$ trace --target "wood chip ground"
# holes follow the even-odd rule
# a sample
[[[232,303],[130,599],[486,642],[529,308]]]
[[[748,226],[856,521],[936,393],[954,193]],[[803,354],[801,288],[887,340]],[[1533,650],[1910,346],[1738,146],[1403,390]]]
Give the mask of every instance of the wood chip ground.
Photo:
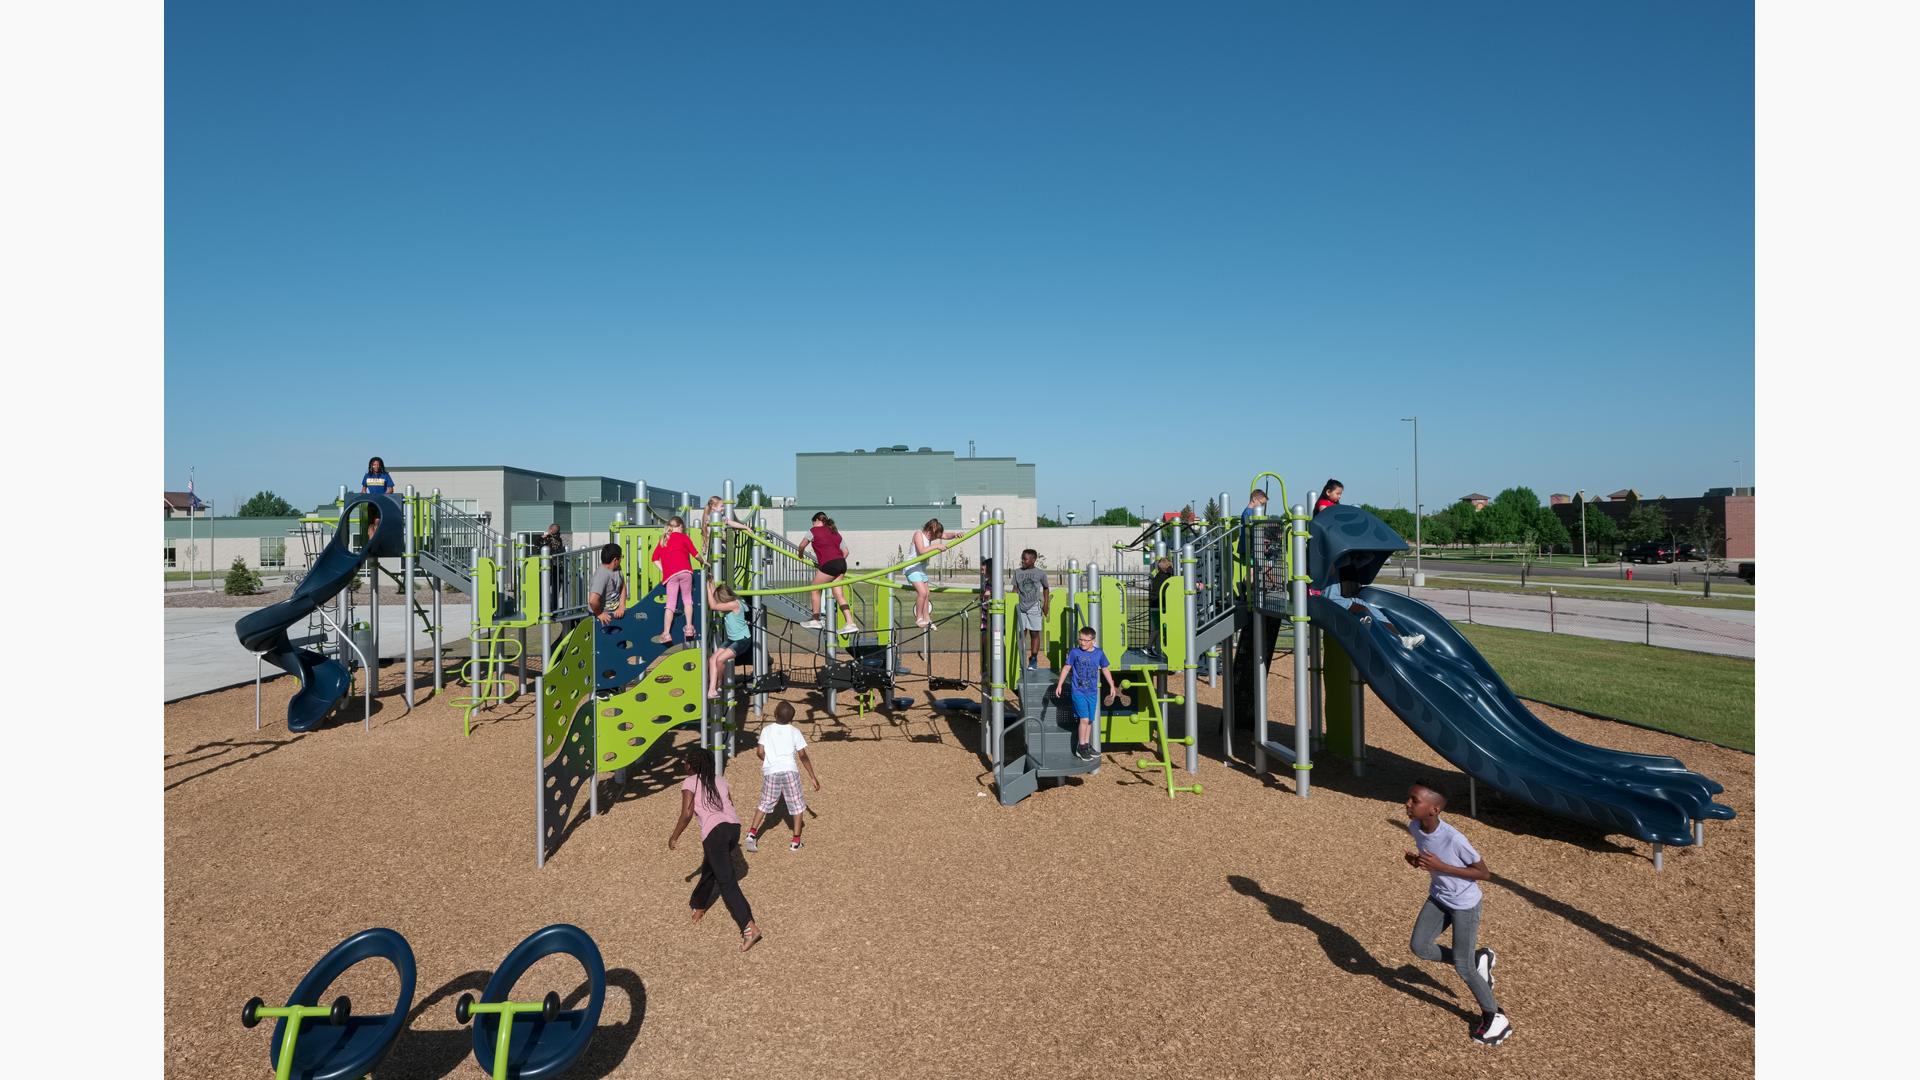
[[[268,1027],[242,1029],[239,1006],[255,993],[277,1004],[326,949],[364,927],[391,926],[407,936],[419,961],[415,1013],[380,1078],[481,1076],[452,1010],[523,936],[550,922],[575,922],[596,937],[611,975],[601,1028],[572,1077],[1491,1077],[1751,1077],[1754,1057],[1753,758],[1737,752],[1536,706],[1542,718],[1579,740],[1676,757],[1724,784],[1738,819],[1710,826],[1704,848],[1666,851],[1665,872],[1655,874],[1648,845],[1579,828],[1482,791],[1478,820],[1467,817],[1466,782],[1370,697],[1367,775],[1331,757],[1316,766],[1311,799],[1220,755],[1218,692],[1201,685],[1204,794],[1175,799],[1128,754],[1110,754],[1099,774],[1003,809],[993,797],[976,721],[917,706],[896,717],[827,717],[812,694],[792,690],[822,778],[800,853],[787,851],[785,827],[770,828],[742,883],[768,938],[745,956],[723,908],[688,926],[688,880],[699,859],[696,829],[671,853],[664,844],[679,806],[662,758],[652,758],[651,780],[572,832],[542,871],[534,868],[535,747],[531,701],[490,710],[467,739],[451,696],[403,709],[398,666],[387,667],[371,733],[352,721],[298,736],[283,726],[289,680],[267,684],[264,729],[255,734],[250,687],[165,706],[165,1059],[176,1077],[266,1077]],[[1499,951],[1497,993],[1517,1032],[1497,1050],[1468,1041],[1472,999],[1449,968],[1412,958],[1407,940],[1427,879],[1405,865],[1404,789],[1426,777],[1452,795],[1450,814],[1491,866],[1481,941]],[[521,980],[524,996],[579,996],[578,970],[555,958]],[[395,993],[390,974],[364,966],[341,985],[364,1012]],[[728,768],[737,800],[750,811],[760,776],[750,753]],[[1275,716],[1291,720],[1291,682],[1284,668],[1271,681]]]

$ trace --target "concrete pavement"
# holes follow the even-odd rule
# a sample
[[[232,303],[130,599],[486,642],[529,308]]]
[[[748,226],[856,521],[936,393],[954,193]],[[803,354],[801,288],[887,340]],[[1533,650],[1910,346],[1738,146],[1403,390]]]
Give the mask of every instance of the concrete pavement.
[[[166,701],[244,683],[252,683],[256,670],[255,655],[239,645],[233,628],[239,619],[259,608],[169,608],[165,610],[164,691]],[[380,622],[380,652],[383,659],[404,658],[409,624],[413,627],[416,656],[430,656],[432,643],[413,618],[396,604],[383,604]],[[472,608],[467,604],[447,604],[441,609],[445,627],[443,638],[449,648],[467,638]],[[266,665],[264,677],[276,677],[282,674],[278,669]],[[296,637],[305,633],[303,621],[290,631]],[[466,652],[463,643],[457,653]]]

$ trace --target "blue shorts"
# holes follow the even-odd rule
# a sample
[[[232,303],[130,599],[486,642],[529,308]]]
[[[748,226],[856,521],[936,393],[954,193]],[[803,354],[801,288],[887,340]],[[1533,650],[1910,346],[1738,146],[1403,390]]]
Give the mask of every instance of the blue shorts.
[[[906,579],[909,584],[918,584],[928,582],[928,577],[922,565],[917,564],[906,571]]]
[[[1098,690],[1083,692],[1075,690],[1070,693],[1074,712],[1077,717],[1092,720],[1097,714],[1100,698]]]

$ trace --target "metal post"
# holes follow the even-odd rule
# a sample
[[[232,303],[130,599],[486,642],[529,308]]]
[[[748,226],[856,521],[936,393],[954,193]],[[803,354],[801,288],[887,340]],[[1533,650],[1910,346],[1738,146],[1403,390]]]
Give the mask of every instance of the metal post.
[[[379,594],[379,561],[377,556],[370,556],[367,560],[369,585],[370,620],[372,639],[371,653],[366,659],[370,687],[377,682],[381,653],[380,607]],[[370,534],[369,539],[369,547],[373,546]]]
[[[1090,624],[1098,631],[1100,624],[1101,600],[1100,573],[1096,559],[1088,567],[1086,572],[1089,597]],[[1103,702],[1096,692],[1095,716],[1090,723],[1090,741],[1096,756],[1103,752],[1103,741],[1100,734],[1100,720],[1104,713]],[[1125,642],[1120,646],[1123,653]]]
[[[256,699],[256,733],[261,729],[261,710],[262,706],[261,695],[262,673],[262,658],[264,654],[256,654],[256,677],[255,681]]]
[[[1424,577],[1421,567],[1422,533],[1421,506],[1419,498],[1419,458],[1418,435],[1418,416],[1407,418],[1413,423],[1414,443],[1414,492],[1416,527],[1414,585],[1424,586]]]
[[[407,628],[406,638],[404,691],[407,708],[411,710],[415,703],[415,669],[414,628],[411,620],[415,606],[415,589],[414,582],[416,562],[415,517],[414,485],[408,484],[405,490],[402,519],[405,530],[405,541],[403,550],[404,602],[405,623]]]
[[[443,584],[436,576],[431,583],[433,622],[433,680],[436,699],[443,689],[444,643]]]
[[[1307,635],[1310,623],[1307,598],[1307,515],[1304,507],[1297,505],[1292,510],[1290,555],[1292,596],[1291,605],[1295,644],[1295,760],[1292,765],[1295,772],[1297,794],[1304,798],[1310,795],[1311,751],[1307,726],[1298,721],[1308,713],[1308,677],[1306,652],[1299,648],[1299,642]]]
[[[1196,611],[1195,607],[1196,583],[1196,559],[1190,541],[1180,548],[1180,559],[1183,584],[1183,633],[1186,641],[1183,663],[1183,683],[1185,722],[1185,734],[1189,740],[1186,749],[1186,769],[1189,774],[1197,773],[1199,749],[1197,688],[1198,659],[1195,648]],[[1175,524],[1175,539],[1179,539],[1179,525]]]
[[[1365,777],[1364,755],[1366,747],[1365,726],[1365,705],[1364,684],[1356,661],[1348,664],[1351,721],[1349,750],[1353,773],[1357,777]]]
[[[1553,589],[1549,588],[1549,630],[1550,634],[1556,632],[1555,594]]]
[[[711,570],[711,563],[695,571],[693,603],[700,605],[701,615],[698,619],[698,651],[701,667],[699,673],[702,684],[700,714],[703,745],[711,748],[716,775],[724,775],[727,747],[724,741],[716,737],[708,742],[711,726],[716,721],[724,725],[725,717],[711,717],[711,702],[705,692],[705,681],[708,677],[707,666],[711,656],[708,628],[710,610],[706,608],[707,586]]]
[[[1663,845],[1657,842],[1652,845],[1652,849],[1654,868],[1657,873],[1663,871]]]
[[[544,836],[545,832],[544,735],[544,700],[543,687],[544,679],[543,675],[535,680],[536,722],[534,726],[534,738],[536,749],[536,815],[536,869],[544,868],[545,854]]]
[[[1643,604],[1645,619],[1645,644],[1651,646],[1651,619],[1650,604]]]
[[[992,595],[988,601],[991,607],[990,626],[990,640],[991,730],[992,734],[991,763],[997,765],[1004,761],[1005,695],[1005,667],[1004,642],[1005,620],[1001,582],[1004,571],[1000,557],[1002,522],[997,521],[984,533],[992,538],[989,547],[993,554],[993,567],[989,582]],[[996,509],[993,516],[1000,519],[1001,513]]]
[[[755,600],[754,615],[751,626],[752,648],[754,654],[752,668],[756,686],[762,686],[764,677],[768,671],[767,642],[767,598],[756,596]],[[766,563],[772,557],[770,552],[756,545],[752,549],[752,585],[756,590],[765,587]],[[754,694],[755,717],[764,719],[767,695],[762,688]]]
[[[831,586],[819,590],[817,594],[820,598],[821,606],[822,628],[818,631],[821,653],[823,660],[832,660],[837,652],[837,643],[835,639],[839,623],[839,614]],[[827,688],[825,692],[828,716],[837,716],[837,689]]]
[[[1466,589],[1467,603],[1467,621],[1470,625],[1473,621],[1472,595],[1470,587]]]
[[[1473,776],[1469,775],[1469,816],[1477,819],[1477,781]]]
[[[1253,676],[1254,739],[1256,749],[1255,764],[1257,772],[1268,769],[1266,746],[1269,737],[1267,708],[1268,668],[1265,647],[1265,614],[1256,602],[1252,609],[1251,632],[1252,640],[1246,647],[1252,648],[1251,661]],[[1295,653],[1300,653],[1298,630],[1296,625]]]
[[[1699,819],[1694,822],[1695,847],[1704,847],[1705,823],[1704,819]]]

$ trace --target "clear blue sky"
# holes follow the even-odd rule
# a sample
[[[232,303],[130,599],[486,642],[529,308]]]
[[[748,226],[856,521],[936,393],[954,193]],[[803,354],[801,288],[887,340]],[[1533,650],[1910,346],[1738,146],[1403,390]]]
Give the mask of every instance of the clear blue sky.
[[[1299,490],[1337,474],[1356,501],[1412,503],[1412,438],[1400,416],[1420,415],[1423,503],[1511,486],[1692,495],[1751,475],[1753,452],[1753,25],[1750,5],[1730,3],[1123,4],[1108,3],[172,4],[167,15],[166,481],[226,502],[265,487],[308,505],[357,477],[370,453],[395,464],[504,463],[712,490],[723,476],[789,493],[794,452],[908,443],[1036,461],[1042,506],[1174,505],[1275,469]]]

